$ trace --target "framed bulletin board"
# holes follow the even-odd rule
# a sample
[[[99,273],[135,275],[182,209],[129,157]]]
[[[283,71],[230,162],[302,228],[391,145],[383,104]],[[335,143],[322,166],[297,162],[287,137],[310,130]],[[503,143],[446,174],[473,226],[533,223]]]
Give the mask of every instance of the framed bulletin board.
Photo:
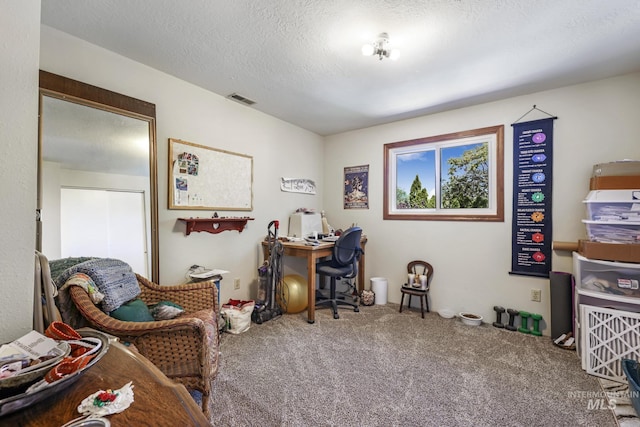
[[[170,138],[169,143],[169,209],[210,210],[227,210],[252,211],[252,182],[253,158],[247,155],[230,152],[184,141]]]

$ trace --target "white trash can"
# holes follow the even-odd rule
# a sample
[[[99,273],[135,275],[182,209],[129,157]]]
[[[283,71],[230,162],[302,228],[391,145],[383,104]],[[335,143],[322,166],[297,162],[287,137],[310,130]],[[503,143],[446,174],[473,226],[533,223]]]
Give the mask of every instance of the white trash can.
[[[380,277],[374,277],[370,279],[371,286],[371,290],[375,293],[375,305],[383,305],[387,303],[388,283],[386,278]]]

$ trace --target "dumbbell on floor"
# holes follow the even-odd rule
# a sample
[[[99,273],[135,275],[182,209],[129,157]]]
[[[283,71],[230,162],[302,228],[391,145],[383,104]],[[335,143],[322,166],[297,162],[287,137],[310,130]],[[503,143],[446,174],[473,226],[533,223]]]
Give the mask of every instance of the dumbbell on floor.
[[[519,311],[514,309],[508,309],[506,310],[509,316],[508,323],[505,327],[507,330],[511,331],[515,331],[518,329],[515,325],[515,318],[519,315]]]
[[[539,323],[541,319],[542,321],[542,316],[539,314],[531,314],[533,325],[531,330],[531,334],[537,336],[542,336],[542,332],[539,329]]]
[[[505,326],[502,322],[502,316],[504,312],[505,314],[505,310],[503,307],[499,306],[494,306],[493,308],[496,313],[496,322],[493,322],[493,326],[499,328],[504,328]]]
[[[517,330],[523,333],[531,333],[531,331],[529,328],[528,324],[528,320],[531,316],[531,314],[527,312],[523,311],[520,311],[521,322],[521,326]]]

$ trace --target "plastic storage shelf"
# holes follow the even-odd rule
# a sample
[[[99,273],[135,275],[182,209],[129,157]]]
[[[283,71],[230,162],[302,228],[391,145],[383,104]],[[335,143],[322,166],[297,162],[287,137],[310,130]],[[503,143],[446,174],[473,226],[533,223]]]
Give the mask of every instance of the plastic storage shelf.
[[[583,202],[587,207],[588,220],[592,221],[623,221],[640,222],[640,190],[595,190],[589,192],[588,196]]]
[[[586,226],[589,240],[596,242],[630,244],[640,244],[640,222],[624,221],[603,221],[581,220]]]
[[[585,323],[585,319],[582,313],[582,306],[590,306],[617,311],[622,314],[640,315],[640,290],[631,288],[636,286],[636,281],[640,280],[640,263],[625,263],[590,259],[573,252],[573,272],[575,279],[574,308],[574,333],[577,353],[581,360],[583,369],[587,369],[587,364],[588,351],[586,350],[585,335],[590,326]]]
[[[632,263],[624,263],[600,260],[595,260],[586,258],[574,252],[573,257],[574,264],[573,268],[576,279],[576,286],[579,292],[583,294],[617,301],[625,303],[640,304],[640,300],[634,300],[640,298],[640,264]]]

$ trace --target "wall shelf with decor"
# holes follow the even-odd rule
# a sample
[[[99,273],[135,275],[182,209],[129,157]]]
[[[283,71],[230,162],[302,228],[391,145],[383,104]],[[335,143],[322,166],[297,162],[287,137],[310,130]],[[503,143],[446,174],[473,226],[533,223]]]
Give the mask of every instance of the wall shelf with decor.
[[[240,218],[222,217],[217,218],[178,218],[178,220],[186,223],[185,233],[187,236],[193,232],[206,232],[216,234],[226,231],[236,230],[241,233],[249,220],[254,220],[254,218],[244,217]]]

